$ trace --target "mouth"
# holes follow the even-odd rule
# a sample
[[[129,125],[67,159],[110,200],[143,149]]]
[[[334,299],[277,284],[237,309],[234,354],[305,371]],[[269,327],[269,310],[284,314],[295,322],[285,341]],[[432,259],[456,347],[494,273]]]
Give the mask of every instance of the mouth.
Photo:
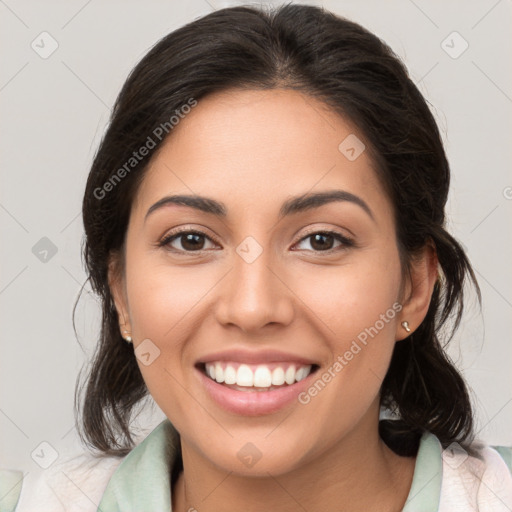
[[[260,364],[255,364],[225,361],[212,361],[205,363],[197,363],[196,367],[204,376],[223,387],[242,392],[268,392],[293,386],[316,372],[320,366],[316,364],[306,364],[279,362]]]
[[[196,374],[202,387],[211,401],[223,410],[238,416],[259,416],[268,415],[280,411],[287,406],[304,407],[298,399],[301,393],[311,385],[320,367],[318,364],[304,364],[300,362],[291,363],[279,362],[252,364],[230,361],[211,361],[206,363],[202,362],[195,364]]]

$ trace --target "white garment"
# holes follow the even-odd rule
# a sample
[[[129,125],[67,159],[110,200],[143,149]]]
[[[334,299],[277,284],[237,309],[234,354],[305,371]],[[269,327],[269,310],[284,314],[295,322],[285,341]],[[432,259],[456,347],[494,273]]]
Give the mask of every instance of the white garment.
[[[96,458],[88,452],[74,457],[65,458],[61,463],[56,463],[47,470],[33,471],[28,472],[23,480],[21,492],[15,512],[96,512],[106,487],[111,477],[124,458],[109,457]],[[4,512],[3,504],[0,500],[0,512]],[[0,481],[0,489],[4,488]],[[20,471],[19,478],[23,477]]]
[[[487,446],[480,451],[484,457],[484,462],[472,457],[465,458],[463,454],[457,454],[449,464],[443,459],[443,477],[439,512],[512,512],[512,475],[504,460],[496,450]],[[462,463],[457,467],[457,461]]]
[[[23,478],[22,472],[0,470],[0,512],[97,512],[101,503],[101,512],[170,512],[170,474],[177,455],[176,450],[177,442],[176,433],[169,420],[165,420],[125,457],[98,457],[85,453],[56,464],[38,474],[30,472],[24,479],[16,508],[14,508],[19,491],[14,484]],[[500,453],[489,445],[481,449],[482,461],[463,452],[443,450],[438,438],[426,431],[421,438],[410,493],[402,512],[512,512],[512,474],[509,465],[512,459],[512,447],[499,447]]]

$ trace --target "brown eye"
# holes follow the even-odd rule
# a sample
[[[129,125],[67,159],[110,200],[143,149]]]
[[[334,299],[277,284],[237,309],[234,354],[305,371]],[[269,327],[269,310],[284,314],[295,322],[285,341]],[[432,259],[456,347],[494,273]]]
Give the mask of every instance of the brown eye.
[[[327,250],[331,249],[333,245],[335,240],[333,236],[327,234],[319,233],[310,236],[311,240],[311,246],[316,250]]]
[[[303,242],[310,239],[310,246],[314,252],[327,252],[345,249],[354,245],[353,241],[337,232],[331,231],[322,231],[318,232],[312,233],[302,239],[299,243]],[[333,247],[334,242],[339,242],[338,247]]]
[[[181,243],[182,247],[186,250],[200,250],[204,248],[204,236],[194,233],[187,234],[182,234],[177,237],[177,239],[181,239]]]
[[[161,246],[165,246],[172,250],[175,250],[179,252],[198,252],[206,249],[205,244],[207,240],[212,241],[206,234],[199,231],[183,231],[177,233],[171,234],[164,238],[159,244]],[[171,245],[178,240],[179,244]],[[175,245],[180,245],[181,247],[177,246]]]

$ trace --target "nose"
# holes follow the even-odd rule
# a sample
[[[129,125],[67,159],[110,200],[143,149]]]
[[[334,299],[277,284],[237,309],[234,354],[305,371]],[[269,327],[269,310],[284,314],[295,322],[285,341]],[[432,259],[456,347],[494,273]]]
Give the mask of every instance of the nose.
[[[234,325],[247,334],[256,333],[266,326],[275,325],[285,326],[290,324],[294,316],[293,300],[294,294],[287,284],[282,265],[278,266],[272,259],[272,253],[268,248],[264,248],[261,254],[253,261],[246,259],[235,252],[233,256],[233,265],[218,289],[218,297],[215,303],[217,321],[224,326]]]

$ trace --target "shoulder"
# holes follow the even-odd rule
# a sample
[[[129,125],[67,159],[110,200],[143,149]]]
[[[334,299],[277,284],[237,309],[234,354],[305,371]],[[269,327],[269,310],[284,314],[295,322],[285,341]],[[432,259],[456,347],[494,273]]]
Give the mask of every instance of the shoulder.
[[[88,452],[72,455],[68,455],[45,470],[32,470],[24,472],[13,470],[0,470],[0,512],[31,512],[35,510],[39,512],[95,512],[110,478],[124,457],[115,457],[97,456]]]
[[[23,477],[23,472],[21,471],[4,469],[0,469],[0,512],[13,512],[19,499],[19,496],[21,492]]]
[[[512,504],[512,446],[492,446],[480,443],[473,444],[478,453],[477,456],[470,456],[458,445],[454,442],[456,446],[454,450],[449,447],[442,452],[442,481],[440,505],[439,512],[462,510],[466,511],[493,512],[507,512],[511,510]]]

